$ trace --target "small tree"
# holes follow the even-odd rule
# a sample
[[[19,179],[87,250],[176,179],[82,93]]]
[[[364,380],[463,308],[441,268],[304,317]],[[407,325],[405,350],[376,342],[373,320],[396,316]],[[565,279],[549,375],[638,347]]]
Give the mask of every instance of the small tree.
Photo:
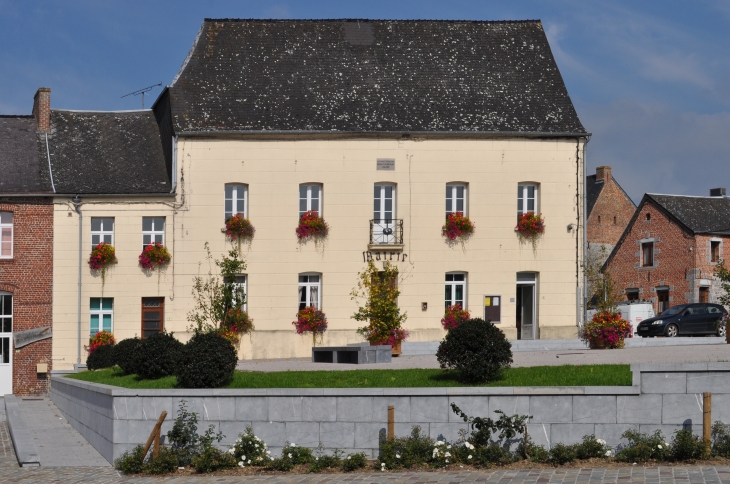
[[[240,252],[235,248],[231,250],[219,260],[214,260],[210,252],[209,245],[206,241],[204,246],[207,254],[206,259],[209,265],[209,269],[206,278],[197,275],[194,279],[192,292],[195,302],[195,306],[188,314],[188,321],[192,323],[192,329],[197,332],[211,332],[220,330],[230,309],[241,309],[247,301],[242,287],[236,283],[236,275],[246,270],[246,262],[240,259]],[[213,274],[212,262],[220,269],[220,276]]]
[[[726,268],[724,264],[724,260],[721,258],[715,268],[714,275],[720,281],[721,287],[721,293],[718,297],[720,303],[727,308],[730,307],[730,269]]]
[[[367,326],[359,328],[357,332],[369,341],[379,344],[388,344],[405,339],[409,334],[400,326],[407,318],[407,314],[398,307],[397,299],[400,293],[398,286],[399,272],[396,266],[386,261],[383,271],[378,271],[372,259],[365,270],[358,274],[359,281],[357,287],[350,292],[353,300],[363,299],[363,304],[358,303],[358,311],[350,317],[360,322],[368,322]]]
[[[593,302],[599,312],[615,312],[617,304],[621,297],[610,273],[602,270],[604,262],[607,257],[607,251],[605,246],[601,246],[601,251],[598,253],[592,253],[586,254],[586,259],[583,265],[588,284],[586,290],[589,301]]]

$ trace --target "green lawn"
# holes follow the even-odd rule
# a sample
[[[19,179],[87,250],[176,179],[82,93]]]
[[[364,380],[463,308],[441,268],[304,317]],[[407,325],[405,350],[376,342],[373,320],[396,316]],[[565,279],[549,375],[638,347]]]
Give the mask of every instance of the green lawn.
[[[399,370],[300,371],[274,372],[269,373],[236,371],[234,379],[227,388],[364,388],[387,387],[443,387],[466,386],[457,381],[455,373],[434,369],[407,369]],[[632,376],[629,365],[567,365],[563,366],[545,366],[508,369],[502,380],[490,383],[483,386],[629,386],[632,382]],[[168,377],[156,380],[142,380],[133,375],[123,375],[117,368],[94,371],[90,371],[69,375],[68,378],[135,389],[156,388],[176,388],[176,377]]]

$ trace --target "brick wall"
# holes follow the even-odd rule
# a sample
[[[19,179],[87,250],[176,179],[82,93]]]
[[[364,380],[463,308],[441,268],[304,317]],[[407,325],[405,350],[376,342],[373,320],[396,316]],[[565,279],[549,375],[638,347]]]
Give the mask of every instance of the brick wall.
[[[609,171],[604,180],[604,186],[587,220],[587,239],[590,244],[607,244],[611,247],[617,243],[634,214],[635,207],[612,177]]]
[[[13,293],[13,332],[52,325],[52,278],[53,256],[53,205],[49,199],[27,199],[18,204],[14,199],[11,204],[6,200],[0,200],[0,211],[10,211],[14,213],[14,235],[13,260],[0,259],[0,290]],[[48,363],[49,374],[52,367],[51,352],[51,339],[44,339],[13,351],[13,393],[21,395],[47,393],[49,389],[49,375],[38,375],[35,368],[38,363]]]
[[[717,292],[720,285],[711,277],[716,263],[710,262],[710,240],[722,240],[716,237],[693,235],[685,231],[672,221],[649,200],[640,209],[639,213],[625,240],[616,251],[607,268],[619,290],[624,291],[630,288],[639,289],[639,299],[650,300],[658,311],[656,288],[667,286],[669,290],[669,306],[699,301],[699,287],[704,286],[710,287],[710,302],[717,302]],[[641,252],[641,240],[654,242],[654,265],[650,267],[642,267]],[[726,243],[730,242],[730,238],[726,237],[721,242]]]

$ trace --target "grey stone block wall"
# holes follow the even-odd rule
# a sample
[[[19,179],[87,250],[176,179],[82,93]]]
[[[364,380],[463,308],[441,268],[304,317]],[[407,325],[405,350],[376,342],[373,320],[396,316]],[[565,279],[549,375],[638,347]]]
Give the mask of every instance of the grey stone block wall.
[[[495,416],[494,411],[501,410],[508,414],[532,415],[527,431],[534,442],[548,447],[559,442],[568,444],[579,442],[586,435],[594,434],[613,446],[627,443],[620,437],[626,430],[661,431],[669,441],[675,431],[689,425],[699,435],[702,431],[702,391],[713,391],[713,419],[730,423],[730,363],[680,365],[633,365],[634,383],[632,387],[455,388],[199,390],[132,390],[88,383],[57,376],[52,377],[51,397],[73,426],[110,462],[135,446],[145,442],[161,412],[168,411],[168,417],[162,428],[163,436],[172,426],[180,400],[186,400],[188,409],[199,414],[201,433],[211,425],[226,435],[221,445],[227,448],[248,425],[267,443],[275,456],[288,441],[313,448],[322,443],[327,450],[362,451],[372,457],[377,457],[380,436],[387,426],[387,406],[395,405],[395,435],[407,435],[416,424],[431,438],[455,440],[468,425],[450,410],[453,402],[469,416]]]

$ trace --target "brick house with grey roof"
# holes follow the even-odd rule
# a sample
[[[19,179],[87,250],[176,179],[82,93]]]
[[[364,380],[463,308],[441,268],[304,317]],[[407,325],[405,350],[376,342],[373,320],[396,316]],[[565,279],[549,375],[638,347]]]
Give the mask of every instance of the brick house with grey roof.
[[[645,194],[635,213],[604,266],[604,270],[610,273],[616,285],[629,300],[647,300],[653,303],[656,312],[660,312],[674,305],[697,302],[718,302],[719,283],[712,275],[719,260],[726,257],[730,237],[730,198],[724,195],[724,189],[712,189],[710,197],[650,194]]]

